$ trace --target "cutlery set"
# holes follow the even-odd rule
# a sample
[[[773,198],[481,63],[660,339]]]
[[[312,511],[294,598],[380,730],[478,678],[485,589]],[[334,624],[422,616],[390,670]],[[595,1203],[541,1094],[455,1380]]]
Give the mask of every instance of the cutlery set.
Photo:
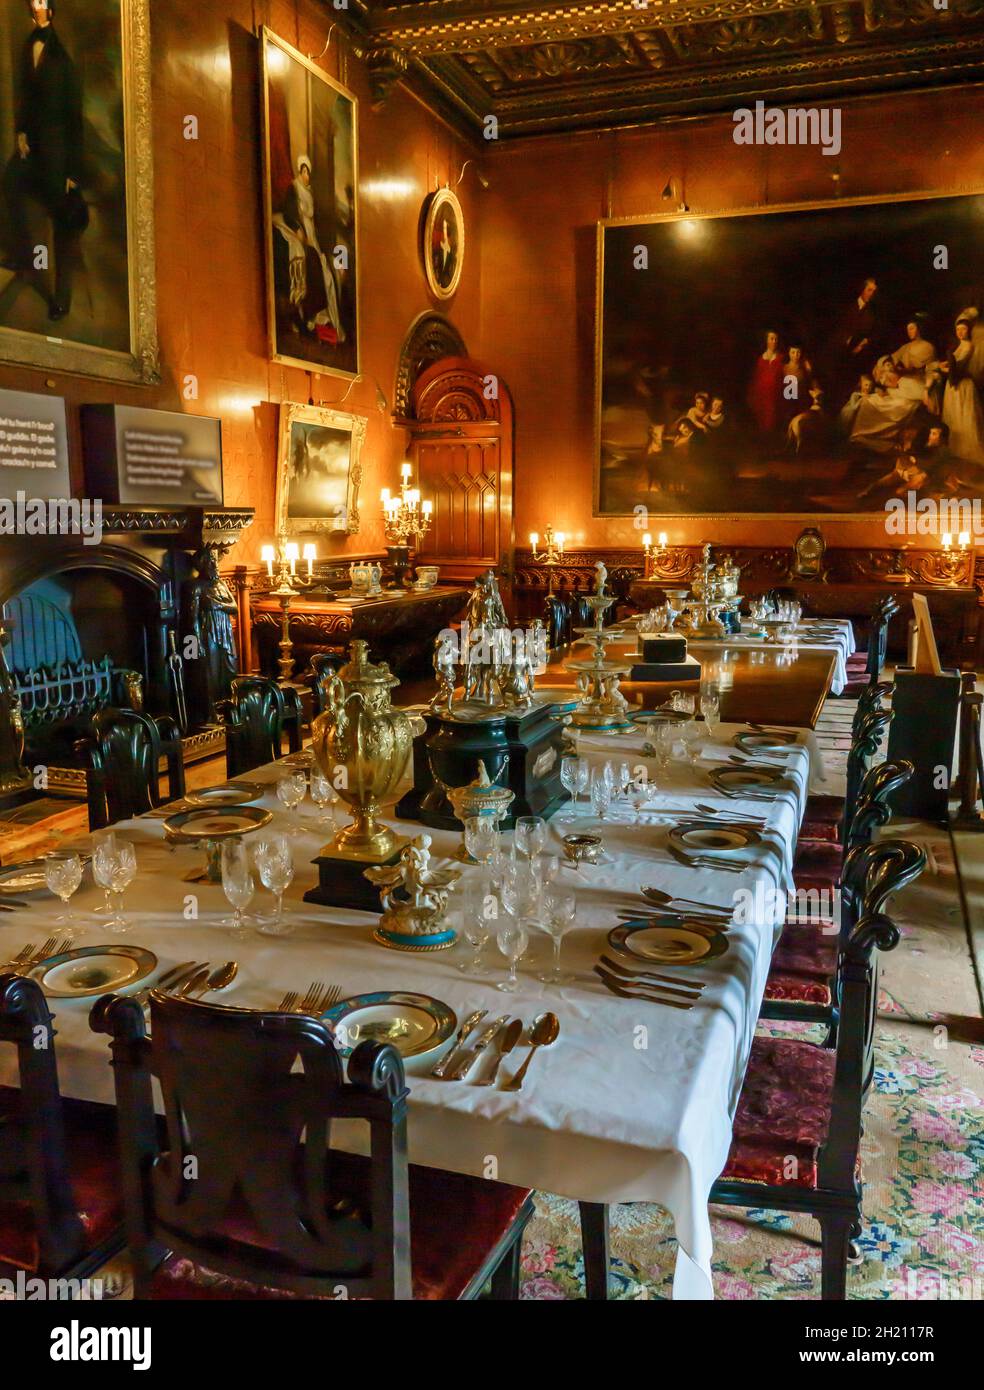
[[[209,962],[191,961],[182,963],[165,972],[154,984],[145,987],[131,996],[142,1005],[146,1005],[150,995],[154,991],[178,998],[201,998],[206,994],[223,990],[231,984],[238,974],[238,962],[230,961],[213,969]]]
[[[72,943],[71,936],[59,941],[57,936],[52,936],[38,946],[26,945],[14,957],[0,965],[0,973],[11,973],[19,975],[26,975],[43,961],[54,955],[60,954],[69,949]]]
[[[487,1016],[487,1010],[477,1010],[467,1017],[461,1026],[450,1049],[430,1073],[433,1078],[451,1080],[466,1080],[476,1063],[488,1056],[492,1058],[491,1064],[482,1071],[472,1084],[480,1086],[495,1086],[502,1060],[520,1043],[524,1030],[522,1021],[505,1014],[496,1018],[477,1031]],[[551,1046],[559,1034],[559,1021],[554,1013],[546,1012],[535,1019],[528,1033],[529,1052],[517,1072],[498,1089],[508,1091],[520,1091],[534,1053],[541,1047]]]
[[[336,985],[327,985],[322,982],[314,981],[310,985],[307,992],[298,1003],[298,991],[287,991],[274,1012],[287,1013],[294,1013],[319,1017],[342,998],[342,989]]]

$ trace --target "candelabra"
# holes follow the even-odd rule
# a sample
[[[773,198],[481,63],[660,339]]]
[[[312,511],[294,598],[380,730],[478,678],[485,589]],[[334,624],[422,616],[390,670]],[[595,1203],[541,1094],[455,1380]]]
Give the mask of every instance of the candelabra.
[[[666,559],[668,548],[668,537],[666,532],[659,532],[657,539],[657,544],[654,548],[651,533],[646,533],[642,536],[644,553],[644,578],[651,578],[660,565]]]
[[[565,544],[565,536],[563,532],[554,532],[553,526],[548,524],[544,534],[545,550],[538,551],[539,533],[533,531],[529,536],[533,562],[545,564],[549,570],[548,594],[552,594],[553,588],[553,570],[563,557]]]
[[[401,588],[406,574],[410,567],[410,550],[412,545],[416,548],[431,526],[433,503],[429,500],[422,501],[419,489],[411,485],[412,465],[405,461],[401,466],[400,494],[393,497],[387,487],[381,493],[384,532],[388,543],[387,550],[393,571],[394,587]]]
[[[305,543],[302,552],[297,542],[289,541],[282,534],[275,545],[269,543],[261,548],[261,560],[266,565],[268,578],[276,586],[268,589],[269,596],[279,600],[281,611],[281,639],[279,643],[279,683],[290,684],[295,664],[293,657],[289,629],[291,602],[314,584],[313,567],[317,554],[316,545],[312,542]],[[307,577],[297,576],[297,563],[302,557],[307,567]]]
[[[944,579],[951,584],[972,583],[973,565],[970,556],[970,543],[971,537],[969,532],[960,532],[958,536],[958,548],[954,551],[952,533],[944,533],[941,538],[941,553],[939,559],[939,569]]]

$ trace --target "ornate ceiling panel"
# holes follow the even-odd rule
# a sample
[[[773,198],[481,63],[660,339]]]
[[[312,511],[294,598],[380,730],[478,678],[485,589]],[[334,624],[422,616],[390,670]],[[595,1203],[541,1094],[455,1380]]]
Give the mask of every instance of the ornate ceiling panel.
[[[429,95],[464,128],[481,136],[489,116],[496,116],[499,140],[558,130],[590,129],[729,110],[760,97],[773,102],[835,99],[861,93],[971,81],[984,78],[984,0],[646,0],[417,0],[355,0],[348,13],[357,32],[357,49],[368,61],[377,99],[384,100],[395,82],[406,82]]]

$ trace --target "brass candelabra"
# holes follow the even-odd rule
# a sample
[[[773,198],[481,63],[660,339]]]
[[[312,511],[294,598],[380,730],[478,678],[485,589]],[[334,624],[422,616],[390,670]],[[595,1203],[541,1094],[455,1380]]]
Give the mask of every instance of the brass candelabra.
[[[279,600],[281,611],[281,639],[279,643],[279,683],[289,684],[295,667],[289,629],[291,603],[302,593],[315,585],[313,566],[318,553],[314,542],[305,542],[302,551],[297,542],[288,540],[282,533],[275,544],[264,545],[261,549],[261,560],[266,566],[270,586],[267,591],[269,596]],[[302,558],[307,567],[307,577],[297,575],[297,565]]]

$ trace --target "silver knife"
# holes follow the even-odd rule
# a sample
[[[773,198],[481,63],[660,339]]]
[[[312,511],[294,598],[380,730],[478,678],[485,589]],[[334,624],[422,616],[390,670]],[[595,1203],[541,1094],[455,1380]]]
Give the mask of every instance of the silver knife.
[[[448,1073],[448,1079],[456,1080],[464,1077],[478,1058],[483,1050],[491,1044],[501,1029],[509,1023],[510,1014],[500,1016],[485,1028],[473,1044],[466,1049],[461,1059]]]
[[[431,1072],[432,1077],[443,1078],[451,1064],[459,1058],[462,1052],[465,1041],[474,1028],[486,1017],[488,1010],[481,1009],[475,1011],[468,1016],[460,1028],[452,1046]]]

